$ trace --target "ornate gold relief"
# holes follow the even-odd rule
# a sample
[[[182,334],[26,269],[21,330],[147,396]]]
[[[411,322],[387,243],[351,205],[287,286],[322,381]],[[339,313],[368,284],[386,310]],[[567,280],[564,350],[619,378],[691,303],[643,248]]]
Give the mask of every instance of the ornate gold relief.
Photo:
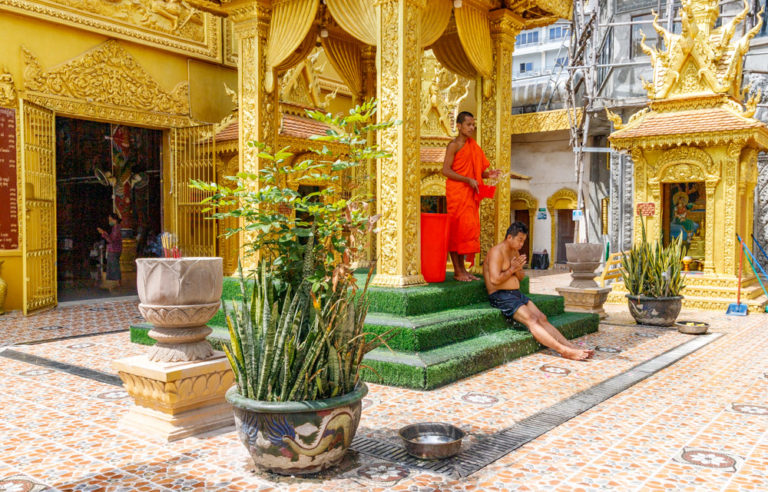
[[[570,129],[570,123],[569,116],[566,109],[520,114],[510,116],[510,132],[512,135],[564,130]],[[571,115],[571,120],[576,120],[581,117],[581,108],[577,108]]]
[[[62,97],[68,99],[86,101],[90,103],[122,108],[131,108],[143,111],[180,115],[189,115],[188,81],[181,82],[169,93],[164,91],[156,81],[139,65],[137,61],[114,40],[109,40],[74,60],[47,71],[41,69],[38,59],[28,50],[22,47],[24,59],[24,86],[27,91]]]
[[[750,8],[749,3],[745,1],[743,9],[728,22],[724,21],[722,27],[715,27],[719,13],[718,0],[690,0],[683,2],[680,10],[681,22],[681,33],[677,34],[669,31],[657,23],[658,15],[654,15],[653,27],[664,42],[664,49],[660,51],[644,44],[646,35],[642,35],[641,48],[650,56],[654,71],[653,84],[646,84],[650,99],[662,99],[674,95],[683,95],[697,93],[718,93],[727,94],[741,102],[742,69],[744,56],[748,50],[751,40],[762,28],[762,15],[758,15],[758,23],[738,39],[733,39],[737,26],[745,20]]]
[[[421,196],[445,196],[446,192],[446,181],[445,177],[438,173],[436,174],[432,174],[422,179],[421,184]]]
[[[213,15],[193,8],[185,1],[173,0],[0,0],[0,9],[44,19],[56,23],[67,25],[158,48],[212,61],[221,61],[221,19]]]
[[[15,107],[17,102],[17,94],[15,84],[11,74],[4,66],[0,75],[0,106],[5,107]]]

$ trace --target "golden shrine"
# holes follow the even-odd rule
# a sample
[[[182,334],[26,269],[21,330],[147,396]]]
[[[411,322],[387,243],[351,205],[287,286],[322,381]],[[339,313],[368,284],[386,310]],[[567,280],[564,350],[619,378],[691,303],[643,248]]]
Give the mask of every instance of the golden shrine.
[[[302,116],[304,107],[326,107],[330,112],[344,111],[355,101],[378,97],[382,119],[400,119],[403,124],[378,136],[380,144],[395,151],[392,158],[367,167],[367,190],[375,195],[383,216],[377,248],[378,268],[377,284],[401,287],[421,284],[418,236],[422,195],[439,198],[445,191],[439,168],[458,104],[478,115],[478,140],[495,167],[510,172],[511,92],[511,58],[517,33],[524,29],[547,25],[571,15],[572,3],[560,0],[194,0],[183,2],[156,0],[95,2],[78,0],[0,0],[0,31],[4,33],[4,49],[0,57],[0,133],[9,150],[0,157],[0,185],[9,187],[10,213],[0,216],[0,259],[9,285],[7,307],[29,313],[57,305],[62,255],[71,251],[73,228],[63,237],[59,225],[73,223],[62,211],[57,146],[69,145],[68,152],[77,159],[78,146],[61,140],[59,125],[106,125],[107,131],[125,127],[152,133],[158,154],[155,182],[159,204],[152,211],[161,230],[175,232],[186,255],[223,255],[232,263],[237,246],[216,237],[225,225],[207,221],[197,195],[181,185],[191,178],[215,180],[235,169],[256,172],[261,162],[247,141],[258,140],[274,147],[288,143],[299,153],[307,150],[308,122]],[[502,235],[510,216],[510,189],[501,186],[494,201],[481,207],[483,253]],[[318,73],[317,47],[337,83]],[[232,95],[236,95],[237,118],[231,117]],[[123,245],[129,253],[137,245],[128,238]],[[237,89],[226,94],[224,85]]]
[[[378,134],[379,145],[393,150],[393,157],[379,162],[375,172],[370,166],[368,175],[376,174],[375,185],[369,182],[382,216],[377,245],[377,273],[373,284],[381,286],[402,287],[424,284],[420,271],[419,226],[421,203],[421,162],[422,94],[424,49],[429,47],[441,65],[456,74],[476,82],[476,100],[479,123],[478,140],[492,163],[503,171],[511,170],[508,139],[511,111],[511,57],[517,33],[526,28],[549,24],[562,17],[569,17],[572,9],[570,2],[548,1],[450,0],[326,0],[323,5],[317,0],[299,0],[275,2],[246,0],[227,2],[195,0],[195,6],[229,17],[234,23],[239,45],[239,133],[241,169],[256,173],[261,165],[257,153],[244,145],[247,141],[258,140],[274,147],[278,136],[279,84],[275,83],[278,74],[305,59],[314,45],[318,34],[330,62],[357,99],[378,98],[382,120],[397,119],[403,124]],[[484,252],[501,237],[509,219],[509,188],[500,186],[493,204],[480,209],[483,223],[482,248]]]
[[[653,26],[663,41],[664,50],[659,51],[642,43],[643,50],[650,56],[653,67],[653,81],[644,83],[651,105],[632,116],[627,123],[608,111],[616,129],[609,137],[612,148],[631,153],[635,167],[634,206],[650,212],[646,222],[649,239],[662,238],[665,242],[681,236],[698,271],[687,275],[683,306],[689,308],[724,310],[736,296],[740,249],[736,235],[749,239],[753,221],[753,194],[757,179],[757,153],[768,148],[768,128],[753,117],[760,95],[748,97],[749,87],[742,89],[742,64],[751,40],[761,27],[763,21],[740,37],[735,33],[749,11],[747,3],[740,13],[720,27],[715,27],[719,14],[718,2],[714,0],[683,0],[681,12],[681,34],[671,33],[654,22]],[[750,311],[763,312],[766,301],[747,266],[745,286]],[[621,302],[625,291],[623,284],[615,284],[610,300]],[[641,232],[640,217],[636,215],[633,240],[639,241]]]

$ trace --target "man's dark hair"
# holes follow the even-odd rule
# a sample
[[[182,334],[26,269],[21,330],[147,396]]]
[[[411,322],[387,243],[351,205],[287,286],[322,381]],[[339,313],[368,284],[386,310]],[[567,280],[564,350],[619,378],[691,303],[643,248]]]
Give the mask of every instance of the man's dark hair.
[[[466,119],[467,118],[474,118],[473,114],[467,111],[461,111],[457,116],[456,120],[457,124],[462,124]]]
[[[121,223],[122,221],[122,220],[118,215],[114,213],[110,213],[109,216],[111,218],[112,218],[118,222],[116,223]]]
[[[519,221],[512,223],[509,227],[506,232],[506,236],[512,236],[513,238],[517,236],[517,234],[522,233],[528,235],[529,231],[527,225],[522,222]]]

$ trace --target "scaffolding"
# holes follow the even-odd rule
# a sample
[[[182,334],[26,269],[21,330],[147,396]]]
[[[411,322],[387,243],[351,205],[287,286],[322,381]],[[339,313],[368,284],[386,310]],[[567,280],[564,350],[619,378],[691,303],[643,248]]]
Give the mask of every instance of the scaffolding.
[[[651,25],[653,20],[614,21],[614,12],[607,5],[606,0],[575,0],[568,41],[568,65],[559,67],[557,74],[553,71],[536,110],[541,111],[551,109],[556,91],[561,90],[560,98],[567,113],[570,130],[570,144],[574,153],[574,171],[577,184],[578,207],[584,217],[579,226],[579,237],[585,237],[587,216],[584,200],[584,159],[588,152],[609,152],[609,149],[589,147],[590,125],[597,115],[608,109],[620,109],[620,103],[614,98],[606,97],[602,95],[616,68],[648,65],[648,61],[615,62],[612,50],[614,27],[624,26]],[[678,15],[679,1],[667,1],[657,0],[656,7],[652,12],[663,13],[667,30],[671,32],[678,26],[681,19]],[[755,25],[761,6],[759,0],[746,0],[750,6],[750,11],[742,28],[745,32]],[[731,4],[745,4],[744,0],[724,0],[719,3],[722,18],[733,17],[734,13],[722,12],[724,6]],[[656,37],[657,49],[661,49],[662,37]],[[768,73],[761,70],[745,70],[744,73]],[[565,83],[561,86],[560,82],[565,74]],[[768,107],[765,103],[758,107]],[[647,99],[640,103],[647,104]],[[765,53],[751,53],[756,55]]]

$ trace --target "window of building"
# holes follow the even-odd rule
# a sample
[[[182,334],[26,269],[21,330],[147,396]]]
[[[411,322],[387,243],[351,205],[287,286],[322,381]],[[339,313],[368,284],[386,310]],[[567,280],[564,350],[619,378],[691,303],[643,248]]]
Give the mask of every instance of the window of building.
[[[565,26],[554,26],[549,28],[549,40],[558,40],[563,38],[567,36],[568,32],[568,28]]]
[[[567,55],[562,57],[558,57],[556,60],[555,64],[555,68],[564,67],[568,65],[568,59]]]
[[[517,35],[516,40],[516,45],[524,45],[529,44],[538,43],[539,39],[539,31],[527,31]]]
[[[632,24],[630,38],[630,57],[634,58],[641,56],[646,56],[641,47],[642,36],[641,31],[646,35],[645,45],[652,47],[655,47],[658,38],[658,34],[651,23],[646,21],[651,21],[653,18],[651,14],[644,14],[642,15],[634,16],[631,18]]]
[[[534,71],[533,70],[533,63],[531,62],[523,62],[525,63],[520,63],[519,68],[520,66],[520,73],[525,73]]]

